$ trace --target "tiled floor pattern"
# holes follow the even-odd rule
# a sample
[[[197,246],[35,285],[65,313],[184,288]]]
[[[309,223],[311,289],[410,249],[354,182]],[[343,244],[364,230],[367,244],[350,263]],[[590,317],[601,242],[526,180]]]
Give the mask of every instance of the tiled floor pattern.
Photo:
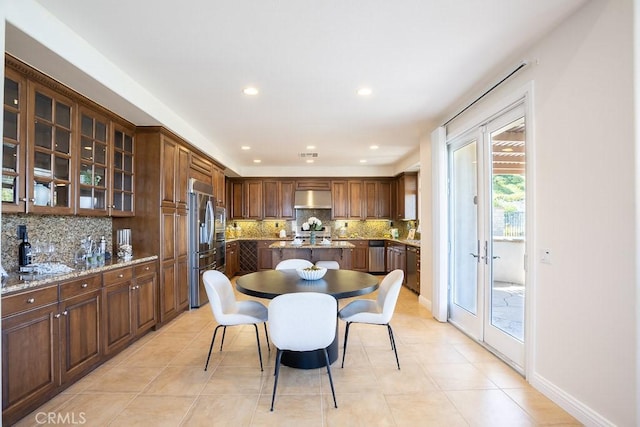
[[[269,411],[273,382],[274,350],[268,353],[264,339],[264,329],[260,328],[265,370],[260,372],[253,326],[228,327],[223,351],[219,352],[219,337],[207,372],[203,368],[215,324],[209,306],[182,314],[170,324],[146,336],[22,420],[20,426],[46,425],[42,421],[52,413],[57,425],[122,426],[493,426],[580,425],[576,420],[526,383],[524,379],[491,354],[450,325],[437,322],[425,308],[419,305],[415,294],[403,288],[392,323],[395,333],[401,368],[397,369],[385,327],[353,324],[344,370],[337,361],[331,366],[339,409],[334,409],[325,369],[301,370],[282,367],[274,412]],[[344,324],[340,322],[340,337],[344,336]],[[350,300],[340,300],[341,307]]]

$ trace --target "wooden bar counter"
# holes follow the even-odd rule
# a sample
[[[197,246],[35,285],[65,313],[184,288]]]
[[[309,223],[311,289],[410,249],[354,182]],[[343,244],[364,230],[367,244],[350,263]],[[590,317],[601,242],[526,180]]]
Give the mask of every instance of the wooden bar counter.
[[[296,245],[289,241],[282,241],[271,244],[268,248],[272,249],[272,257],[273,265],[276,266],[280,261],[292,258],[309,260],[314,263],[318,261],[337,261],[341,269],[351,270],[351,252],[355,246],[351,243],[342,241],[338,242],[332,242],[329,244],[317,244],[313,245],[307,244]]]

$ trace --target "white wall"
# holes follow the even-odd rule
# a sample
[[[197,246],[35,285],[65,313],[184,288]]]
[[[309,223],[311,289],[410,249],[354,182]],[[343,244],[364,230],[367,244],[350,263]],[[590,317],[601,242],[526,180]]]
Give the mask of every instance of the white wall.
[[[534,325],[527,333],[530,350],[529,381],[587,424],[631,426],[640,423],[637,406],[639,389],[637,367],[637,291],[635,238],[637,229],[635,206],[636,188],[633,80],[633,0],[593,0],[527,52],[521,52],[516,59],[524,57],[532,61],[530,65],[459,119],[459,123],[489,114],[501,100],[533,81],[533,123],[528,123],[530,164],[533,168],[535,209],[528,218],[535,220],[534,253],[528,255],[533,283],[529,284]],[[539,248],[551,249],[552,265],[539,263]],[[464,105],[456,105],[450,111],[458,110]]]

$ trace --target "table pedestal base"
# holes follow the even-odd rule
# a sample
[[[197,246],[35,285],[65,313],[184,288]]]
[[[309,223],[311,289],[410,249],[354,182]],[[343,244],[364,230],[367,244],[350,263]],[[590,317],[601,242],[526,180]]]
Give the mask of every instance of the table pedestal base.
[[[300,369],[314,369],[324,367],[327,365],[326,364],[323,350],[315,350],[313,351],[302,352],[292,351],[284,351],[282,355],[281,362],[283,365]],[[336,334],[336,338],[327,349],[330,363],[331,364],[337,360],[338,356],[338,338]]]

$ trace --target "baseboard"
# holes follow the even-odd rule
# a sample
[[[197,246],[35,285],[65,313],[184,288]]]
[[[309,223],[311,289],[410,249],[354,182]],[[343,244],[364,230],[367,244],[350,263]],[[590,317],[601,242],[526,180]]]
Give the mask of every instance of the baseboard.
[[[426,308],[431,312],[432,312],[432,301],[426,298],[421,295],[420,294],[418,300],[420,304]]]
[[[531,385],[577,419],[586,426],[600,427],[605,426],[615,427],[615,424],[608,420],[598,413],[549,381],[537,374],[534,374],[528,378]]]

